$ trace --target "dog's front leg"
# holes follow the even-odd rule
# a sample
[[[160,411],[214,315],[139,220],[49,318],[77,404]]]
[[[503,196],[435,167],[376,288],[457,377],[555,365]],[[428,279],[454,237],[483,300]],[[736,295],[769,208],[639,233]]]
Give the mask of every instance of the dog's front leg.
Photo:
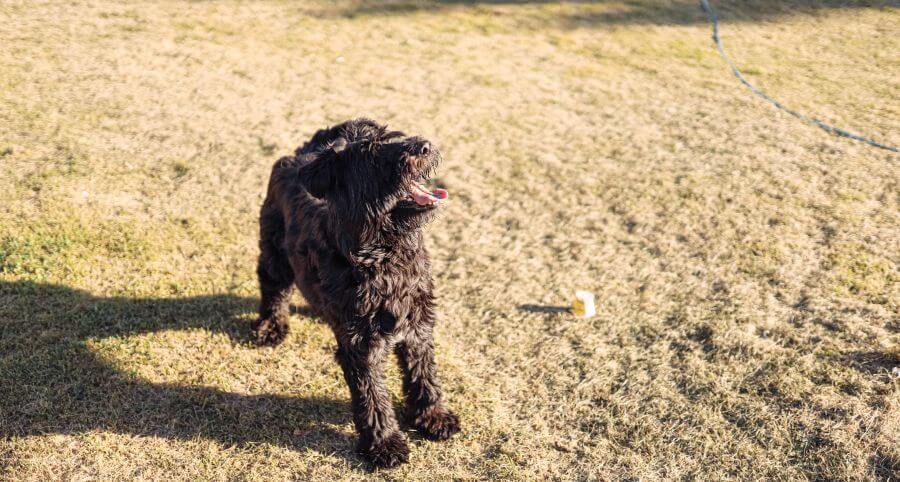
[[[388,351],[387,341],[379,337],[356,343],[339,341],[337,357],[350,390],[354,423],[359,436],[357,451],[369,461],[377,467],[391,467],[407,462],[409,451],[406,439],[399,429],[392,406],[390,396],[384,385],[383,374],[383,363]]]
[[[283,237],[283,221],[280,214],[266,201],[260,219],[260,255],[258,259],[257,271],[261,294],[258,318],[251,324],[256,344],[273,346],[281,343],[288,333],[289,305],[295,276],[288,259],[279,246]]]
[[[396,351],[403,373],[403,388],[406,400],[406,417],[410,424],[429,440],[445,440],[460,430],[460,424],[457,416],[443,405],[441,388],[437,379],[432,335],[433,321],[429,310],[425,310],[405,339],[396,345]]]

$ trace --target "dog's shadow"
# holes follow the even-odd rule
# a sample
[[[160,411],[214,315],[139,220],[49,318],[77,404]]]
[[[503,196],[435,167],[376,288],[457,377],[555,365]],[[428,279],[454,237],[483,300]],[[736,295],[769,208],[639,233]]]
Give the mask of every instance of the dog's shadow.
[[[151,383],[117,369],[92,352],[85,343],[90,339],[119,337],[167,329],[203,329],[227,334],[236,344],[248,342],[248,326],[238,317],[253,310],[255,300],[228,295],[203,296],[175,299],[100,298],[64,286],[18,281],[0,283],[0,438],[57,433],[73,433],[97,430],[185,440],[210,438],[226,446],[265,442],[297,449],[308,448],[321,453],[332,453],[359,464],[352,453],[352,442],[346,433],[328,427],[349,422],[348,402],[316,397],[236,394],[212,388]]]

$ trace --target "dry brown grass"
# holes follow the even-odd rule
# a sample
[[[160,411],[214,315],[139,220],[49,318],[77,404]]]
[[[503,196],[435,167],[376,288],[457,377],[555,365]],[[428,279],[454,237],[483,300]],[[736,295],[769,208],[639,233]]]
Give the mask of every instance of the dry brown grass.
[[[439,175],[453,195],[442,217],[428,230],[440,299],[438,355],[448,396],[466,424],[463,434],[445,445],[415,441],[411,464],[376,479],[896,479],[900,465],[900,385],[889,369],[900,364],[900,170],[897,156],[824,134],[768,107],[742,90],[715,55],[703,17],[692,1],[357,3],[110,1],[45,2],[5,0],[0,7],[0,431],[0,477],[11,480],[201,480],[360,479],[370,477],[352,451],[352,427],[330,332],[300,309],[287,344],[273,350],[250,347],[245,332],[257,297],[254,273],[256,214],[271,162],[325,124],[364,114],[438,141],[447,159]],[[754,80],[794,107],[894,145],[900,144],[900,12],[885,2],[842,8],[839,1],[720,2],[726,45]],[[590,321],[528,307],[567,304],[576,288],[596,291],[601,313]]]

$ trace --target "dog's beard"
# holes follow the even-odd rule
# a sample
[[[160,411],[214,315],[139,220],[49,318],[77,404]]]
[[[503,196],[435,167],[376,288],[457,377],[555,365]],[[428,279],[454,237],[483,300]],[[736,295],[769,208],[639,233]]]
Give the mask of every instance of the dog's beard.
[[[430,221],[433,220],[437,213],[437,209],[429,206],[420,206],[410,201],[398,203],[388,214],[392,231],[398,234],[411,233],[417,231]]]
[[[415,230],[432,220],[440,204],[449,197],[447,190],[440,188],[426,188],[427,178],[422,177],[418,180],[414,180],[404,184],[393,197],[392,206],[389,210],[389,217],[392,225],[399,231]]]

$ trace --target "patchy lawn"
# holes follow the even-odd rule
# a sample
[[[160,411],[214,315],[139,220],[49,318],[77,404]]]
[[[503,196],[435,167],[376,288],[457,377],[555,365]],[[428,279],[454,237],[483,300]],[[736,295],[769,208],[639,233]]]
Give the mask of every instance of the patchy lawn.
[[[743,89],[717,57],[704,16],[694,1],[517,2],[55,1],[5,0],[0,9],[0,477],[10,480],[363,480],[374,476],[354,453],[348,393],[334,359],[330,330],[309,315],[299,297],[289,340],[277,349],[254,349],[246,332],[256,304],[256,217],[270,166],[320,127],[363,114],[435,140],[446,155],[439,177],[453,194],[442,215],[427,231],[439,297],[438,356],[447,397],[466,425],[459,437],[440,445],[414,438],[411,464],[373,477],[398,480],[551,479],[897,479],[900,472],[900,379],[889,372],[900,363],[900,157],[827,134],[773,109]],[[900,145],[900,12],[893,1],[712,1],[722,17],[724,42],[752,80],[792,107],[889,144]],[[569,303],[577,288],[596,292],[600,313],[586,321],[550,308]],[[396,370],[389,386],[400,396]]]

